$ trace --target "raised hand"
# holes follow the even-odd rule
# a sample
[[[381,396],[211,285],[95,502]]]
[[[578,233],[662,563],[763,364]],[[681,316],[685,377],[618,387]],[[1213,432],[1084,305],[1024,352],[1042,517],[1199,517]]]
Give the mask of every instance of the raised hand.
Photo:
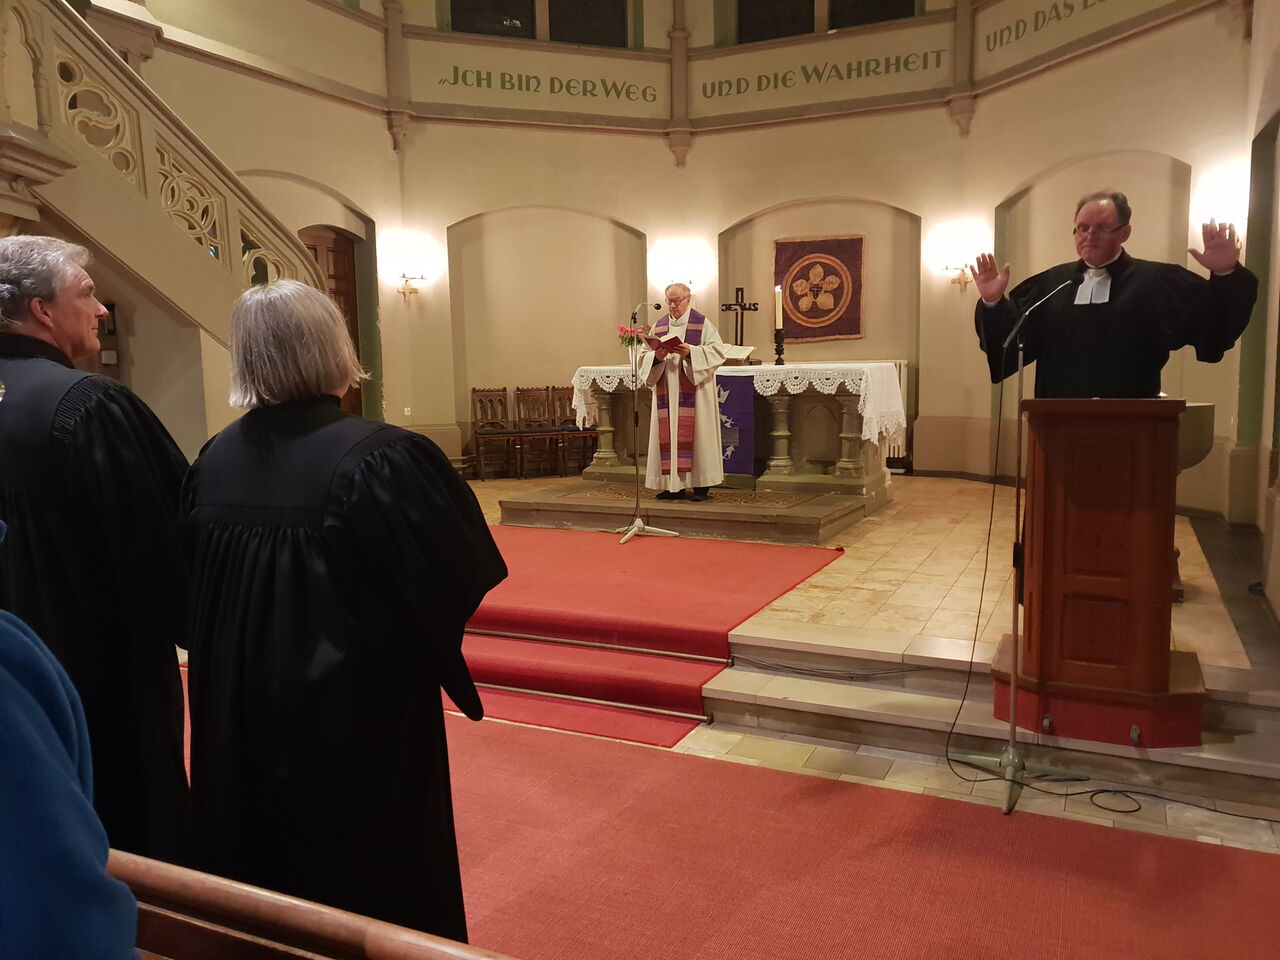
[[[1197,251],[1193,248],[1189,248],[1188,253],[1200,264],[1214,273],[1223,274],[1231,272],[1238,262],[1240,243],[1233,224],[1217,224],[1216,220],[1211,218],[1210,222],[1202,225],[1203,253]]]
[[[1009,284],[1010,272],[1010,265],[1006,263],[1002,269],[998,269],[993,254],[981,254],[976,257],[975,263],[969,269],[980,296],[984,301],[995,302],[1003,298]]]

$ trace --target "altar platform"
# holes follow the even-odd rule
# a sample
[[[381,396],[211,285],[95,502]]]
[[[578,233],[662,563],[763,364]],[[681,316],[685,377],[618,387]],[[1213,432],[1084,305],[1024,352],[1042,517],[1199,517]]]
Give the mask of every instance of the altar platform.
[[[805,773],[803,758],[813,754],[812,772],[829,777],[835,762],[844,778],[972,801],[998,803],[1003,784],[976,784],[953,775],[942,758],[945,749],[999,754],[1009,726],[994,718],[990,666],[998,641],[1009,628],[1013,579],[1006,546],[1012,536],[1012,488],[997,488],[990,557],[985,556],[993,491],[985,483],[947,478],[898,477],[892,501],[867,519],[829,537],[823,545],[844,547],[844,555],[730,632],[732,666],[703,688],[705,711],[715,722],[697,729],[677,749],[758,764],[763,756]],[[1025,791],[1018,809],[1104,822],[1201,840],[1220,832],[1224,842],[1280,852],[1280,787],[1280,636],[1257,598],[1248,593],[1258,558],[1242,563],[1240,534],[1214,521],[1177,517],[1174,541],[1181,550],[1186,600],[1173,608],[1172,648],[1197,654],[1203,666],[1207,695],[1202,746],[1179,748],[1145,748],[1060,738],[1037,731],[1020,732],[1028,756],[1086,772],[1092,781],[1056,786],[1065,792],[1122,785],[1218,807],[1219,814],[1143,798],[1143,809],[1129,814],[1103,813],[1082,794],[1067,799]],[[572,479],[473,482],[488,521],[498,522],[502,504],[535,493],[569,493],[584,482]]]
[[[821,490],[784,492],[720,488],[713,489],[711,501],[696,503],[685,500],[658,501],[653,491],[640,489],[640,516],[648,525],[671,530],[684,536],[818,546],[862,520],[882,499],[834,493]],[[635,506],[635,483],[580,480],[502,497],[499,501],[502,524],[550,528],[612,531],[631,524]]]

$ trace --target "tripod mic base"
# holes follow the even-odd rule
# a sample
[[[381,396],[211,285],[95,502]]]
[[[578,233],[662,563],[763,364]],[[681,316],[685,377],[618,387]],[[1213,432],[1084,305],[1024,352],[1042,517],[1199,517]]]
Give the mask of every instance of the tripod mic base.
[[[625,534],[619,543],[624,544],[637,535],[645,535],[675,537],[680,535],[676,532],[646,525],[642,519],[637,516],[630,525],[622,528],[618,528],[613,532]]]
[[[1086,773],[1041,763],[1024,761],[1019,751],[1006,745],[999,757],[981,754],[951,754],[950,759],[965,766],[983,771],[996,778],[1004,778],[1005,788],[1002,810],[1005,815],[1013,812],[1024,787],[1030,778],[1044,782],[1067,781],[1084,781],[1090,779]]]

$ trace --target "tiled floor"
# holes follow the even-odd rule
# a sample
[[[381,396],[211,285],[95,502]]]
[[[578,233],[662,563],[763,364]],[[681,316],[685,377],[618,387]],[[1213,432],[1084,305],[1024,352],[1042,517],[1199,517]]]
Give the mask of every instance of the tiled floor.
[[[1012,539],[1012,490],[1002,487],[993,492],[989,485],[956,479],[895,477],[893,502],[826,545],[845,547],[845,554],[761,612],[762,619],[829,625],[877,633],[887,642],[907,645],[939,639],[995,641],[1008,630],[1013,588],[1008,545]],[[780,734],[772,736],[712,724],[695,730],[674,749],[720,759],[1000,806],[1005,792],[1003,782],[972,782],[976,773],[959,767],[954,772],[936,756]],[[1280,789],[1273,808],[1192,797],[1182,798],[1215,810],[1141,797],[1136,811],[1132,800],[1107,794],[1090,801],[1088,791],[1124,785],[1092,782],[1044,785],[1046,793],[1024,790],[1017,809],[1280,854]],[[1190,520],[1179,517],[1175,533],[1187,601],[1174,609],[1173,631],[1176,648],[1196,651],[1205,665],[1246,670],[1251,664],[1236,625],[1242,619],[1237,595],[1234,623]],[[513,492],[568,483],[572,480],[489,481],[471,484],[491,524],[500,521],[499,498]],[[1256,635],[1249,642],[1270,663],[1280,649],[1273,636]],[[1247,574],[1248,567],[1215,542],[1217,551]],[[1266,622],[1252,621],[1258,634],[1267,634]]]
[[[851,745],[789,735],[774,738],[747,731],[712,725],[696,729],[673,749],[690,754],[893,789],[945,797],[959,801],[1001,806],[1006,792],[1003,780],[981,780],[982,774],[960,765],[950,769],[944,758],[866,745]],[[1280,797],[1274,808],[1160,792],[1169,802],[1145,796],[1098,795],[1095,802],[1087,795],[1094,790],[1125,790],[1125,784],[1096,781],[1042,784],[1042,792],[1025,788],[1017,804],[1016,811],[1063,817],[1117,827],[1280,854]]]

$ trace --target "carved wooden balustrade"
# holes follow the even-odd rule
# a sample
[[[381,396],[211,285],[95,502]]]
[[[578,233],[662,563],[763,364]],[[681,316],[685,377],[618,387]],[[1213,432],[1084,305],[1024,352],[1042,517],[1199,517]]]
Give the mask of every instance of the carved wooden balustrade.
[[[230,301],[249,284],[286,277],[324,288],[318,267],[298,239],[251,194],[236,176],[63,0],[0,0],[0,47],[3,51],[3,96],[0,100],[0,233],[33,232],[35,224],[81,236],[119,262],[217,340],[226,344]]]

